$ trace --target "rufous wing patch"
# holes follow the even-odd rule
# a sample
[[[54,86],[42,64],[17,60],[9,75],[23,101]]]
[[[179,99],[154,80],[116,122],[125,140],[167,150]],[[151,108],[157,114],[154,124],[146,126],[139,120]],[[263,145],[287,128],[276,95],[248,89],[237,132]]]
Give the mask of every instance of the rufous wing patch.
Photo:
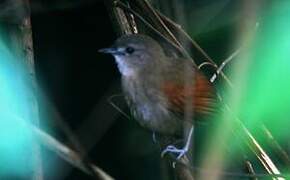
[[[208,114],[214,112],[215,105],[216,100],[214,90],[211,83],[207,79],[204,75],[200,73],[196,73],[192,82],[188,83],[173,82],[167,81],[162,84],[162,88],[163,92],[167,99],[169,104],[169,108],[175,112],[184,113],[186,106],[190,103],[193,113],[198,114]]]

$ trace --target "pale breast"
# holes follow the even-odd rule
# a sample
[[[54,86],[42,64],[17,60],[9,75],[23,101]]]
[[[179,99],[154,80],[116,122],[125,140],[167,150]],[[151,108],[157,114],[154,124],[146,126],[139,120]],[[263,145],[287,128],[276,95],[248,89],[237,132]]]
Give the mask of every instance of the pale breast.
[[[135,118],[140,124],[142,126],[152,131],[163,134],[176,134],[178,130],[179,131],[181,130],[182,126],[181,121],[176,118],[168,109],[158,104],[143,104],[133,109],[134,113],[133,113]]]
[[[134,117],[140,125],[152,131],[163,134],[169,134],[173,135],[176,134],[182,130],[182,121],[175,116],[167,107],[167,101],[157,88],[141,88],[145,86],[138,84],[136,84],[141,82],[128,81],[123,83],[123,89],[125,93],[128,104]]]

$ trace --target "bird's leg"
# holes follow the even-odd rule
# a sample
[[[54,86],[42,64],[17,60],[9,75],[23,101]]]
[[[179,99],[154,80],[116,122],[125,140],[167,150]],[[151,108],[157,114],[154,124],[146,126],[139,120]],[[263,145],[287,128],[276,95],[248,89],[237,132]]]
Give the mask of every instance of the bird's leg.
[[[188,151],[189,150],[192,138],[193,131],[194,127],[192,125],[191,127],[187,137],[186,143],[184,147],[180,149],[175,147],[174,145],[169,145],[162,151],[161,156],[162,157],[167,153],[169,152],[177,154],[177,160],[184,156]]]

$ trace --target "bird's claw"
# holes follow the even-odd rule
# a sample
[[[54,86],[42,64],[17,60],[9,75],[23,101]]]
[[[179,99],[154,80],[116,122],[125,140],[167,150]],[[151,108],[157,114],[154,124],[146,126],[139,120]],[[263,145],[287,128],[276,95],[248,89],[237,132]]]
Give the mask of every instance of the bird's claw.
[[[178,160],[182,157],[188,152],[188,148],[185,147],[181,149],[179,149],[172,145],[170,145],[166,147],[167,148],[163,150],[161,154],[161,157],[164,157],[166,153],[170,152],[176,154],[177,154],[177,158],[176,159]]]
[[[193,132],[194,129],[192,125],[189,131],[185,146],[181,149],[174,147],[176,146],[170,145],[169,145],[162,151],[161,156],[162,158],[166,153],[170,152],[176,154],[177,154],[176,160],[178,160],[182,158],[182,157],[186,155],[186,154],[189,150],[190,146],[190,144]],[[175,168],[176,162],[177,161],[173,162],[173,168]]]

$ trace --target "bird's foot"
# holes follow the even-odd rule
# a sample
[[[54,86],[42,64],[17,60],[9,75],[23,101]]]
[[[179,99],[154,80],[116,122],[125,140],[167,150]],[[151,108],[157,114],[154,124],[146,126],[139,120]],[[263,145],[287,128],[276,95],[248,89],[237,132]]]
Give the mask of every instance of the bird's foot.
[[[188,134],[185,146],[181,149],[177,148],[173,145],[169,145],[162,151],[161,156],[162,158],[166,153],[170,152],[171,153],[177,154],[176,160],[180,160],[183,156],[185,156],[188,151],[189,151],[192,137],[193,132],[194,128],[192,125]],[[175,168],[176,162],[173,162],[173,168]]]
[[[166,147],[167,148],[163,150],[161,154],[161,157],[164,157],[166,153],[170,153],[168,152],[172,153],[177,154],[177,158],[176,159],[178,160],[184,156],[186,156],[184,155],[188,152],[188,148],[186,145],[184,148],[180,149],[175,147],[176,146],[170,145]]]
[[[164,157],[166,153],[170,153],[168,152],[172,153],[177,154],[176,160],[178,160],[182,158],[184,156],[185,156],[188,151],[188,147],[186,145],[184,148],[180,149],[175,147],[176,146],[170,145],[166,147],[167,148],[163,150],[161,154],[161,157]],[[176,161],[172,163],[173,168],[177,167],[176,166]]]

